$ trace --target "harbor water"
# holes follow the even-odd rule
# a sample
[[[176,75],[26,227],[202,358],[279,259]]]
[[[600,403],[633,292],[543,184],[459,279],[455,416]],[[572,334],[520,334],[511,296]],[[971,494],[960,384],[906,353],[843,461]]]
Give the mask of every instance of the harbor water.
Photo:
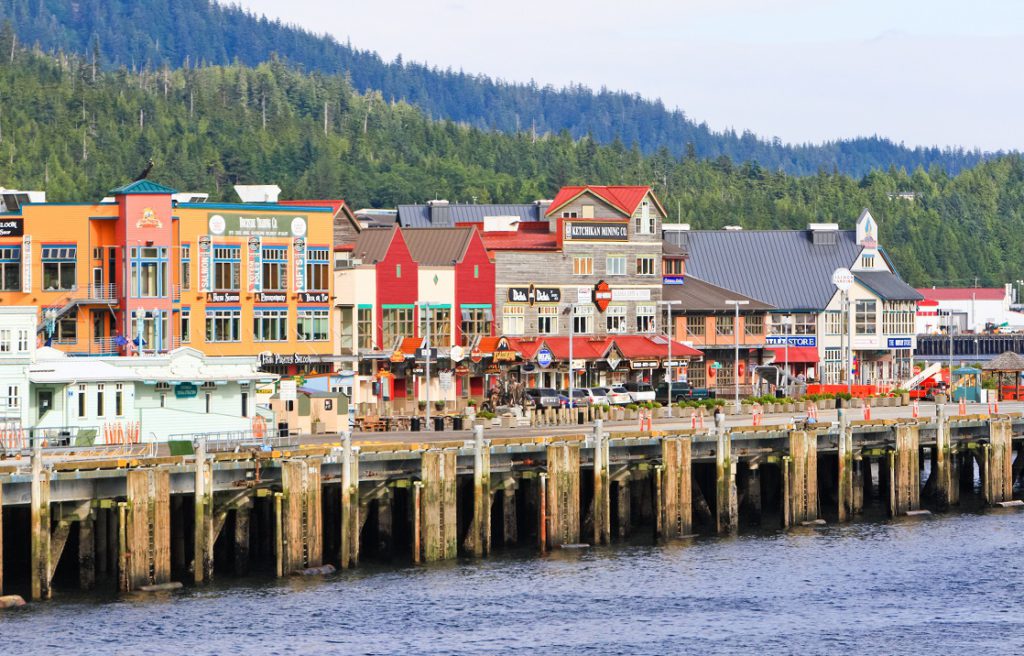
[[[54,600],[0,613],[3,654],[378,654],[611,653],[615,654],[862,653],[1024,653],[1024,511],[999,510],[745,534],[732,538],[698,538],[657,546],[637,542],[603,548],[562,550],[540,558],[531,551],[499,552],[490,558],[416,567],[361,564],[360,569],[317,578],[220,578],[210,586],[150,595],[99,596],[57,591]]]

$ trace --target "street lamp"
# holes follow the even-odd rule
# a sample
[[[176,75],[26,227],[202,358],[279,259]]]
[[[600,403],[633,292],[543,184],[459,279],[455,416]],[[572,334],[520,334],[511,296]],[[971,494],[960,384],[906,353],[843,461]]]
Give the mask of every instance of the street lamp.
[[[573,365],[574,347],[573,349],[575,330],[575,310],[578,303],[568,303],[565,311],[569,316],[569,329],[570,333],[569,346],[569,360],[568,367],[569,371],[568,386],[568,408],[574,408],[574,400],[573,396],[574,386],[574,369]]]
[[[734,406],[737,413],[740,411],[739,390],[739,333],[738,329],[739,319],[739,309],[741,305],[748,305],[750,300],[725,300],[725,304],[734,306],[735,310],[735,316],[733,329],[734,335],[735,352],[734,357]]]
[[[672,348],[674,325],[672,313],[672,306],[681,304],[680,300],[660,300],[657,304],[668,308],[668,328],[667,332],[668,340],[667,352],[668,356],[668,364],[666,368],[667,380],[667,395],[668,407],[672,407],[673,399],[672,395],[673,373]]]

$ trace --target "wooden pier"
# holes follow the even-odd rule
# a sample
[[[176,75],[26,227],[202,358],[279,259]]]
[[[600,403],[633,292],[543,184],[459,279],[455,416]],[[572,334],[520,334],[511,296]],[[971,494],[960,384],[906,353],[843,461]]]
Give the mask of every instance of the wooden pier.
[[[527,545],[541,552],[582,544],[601,545],[625,539],[677,540],[697,534],[732,534],[751,526],[782,527],[848,521],[867,511],[892,516],[949,510],[969,501],[990,506],[1006,505],[1024,476],[1024,419],[1019,415],[944,416],[941,406],[936,418],[850,422],[804,426],[712,427],[706,430],[619,432],[606,430],[600,421],[580,434],[486,439],[481,428],[464,440],[405,443],[351,442],[223,452],[199,439],[190,455],[142,457],[34,451],[0,461],[0,594],[19,594],[34,600],[48,599],[61,589],[145,590],[176,582],[199,586],[215,578],[260,573],[273,577],[323,571],[322,565],[354,569],[363,559],[399,563],[428,563],[461,557],[485,557],[495,549]]]

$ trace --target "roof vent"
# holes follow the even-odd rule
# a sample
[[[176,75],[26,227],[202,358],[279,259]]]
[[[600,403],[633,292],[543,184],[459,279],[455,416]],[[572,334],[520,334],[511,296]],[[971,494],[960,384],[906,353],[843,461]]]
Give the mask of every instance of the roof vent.
[[[739,231],[743,230],[742,226],[736,225],[728,225],[723,227],[724,230],[731,231]]]
[[[235,185],[234,189],[243,203],[277,203],[279,195],[281,191],[280,187],[276,185]]]
[[[687,231],[691,230],[691,225],[688,223],[663,223],[662,226],[663,232],[674,232]]]
[[[812,231],[838,231],[839,227],[837,223],[809,223],[808,229]]]
[[[513,232],[517,230],[517,226],[521,220],[519,216],[485,216],[483,222],[484,232]]]
[[[838,224],[834,223],[811,223],[808,227],[811,234],[812,244],[822,246],[835,246],[838,242]]]

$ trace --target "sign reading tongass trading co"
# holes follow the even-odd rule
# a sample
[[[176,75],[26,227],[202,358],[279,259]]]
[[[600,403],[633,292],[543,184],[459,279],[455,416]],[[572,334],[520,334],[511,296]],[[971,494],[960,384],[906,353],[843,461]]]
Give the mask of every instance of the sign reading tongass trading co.
[[[564,239],[569,240],[624,241],[628,241],[628,221],[566,221],[564,225]]]

